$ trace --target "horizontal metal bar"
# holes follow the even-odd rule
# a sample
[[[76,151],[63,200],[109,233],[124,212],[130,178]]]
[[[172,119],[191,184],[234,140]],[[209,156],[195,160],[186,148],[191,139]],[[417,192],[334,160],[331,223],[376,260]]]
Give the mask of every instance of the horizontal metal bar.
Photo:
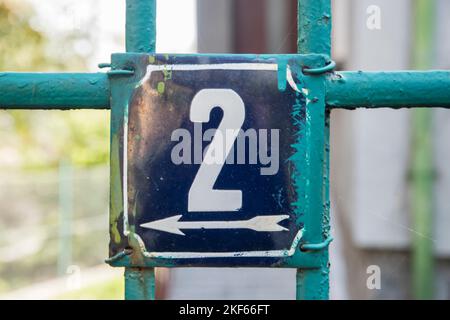
[[[353,109],[356,108],[380,108],[384,107],[393,108],[432,107],[450,108],[450,71],[409,71],[387,72],[366,72],[358,71],[356,72],[339,72],[335,73],[328,78],[327,87],[326,102],[329,108]]]
[[[104,73],[0,73],[0,109],[109,109],[109,105],[110,93],[108,75]]]
[[[126,52],[133,52],[150,53],[155,51],[156,41],[156,0],[126,0]]]

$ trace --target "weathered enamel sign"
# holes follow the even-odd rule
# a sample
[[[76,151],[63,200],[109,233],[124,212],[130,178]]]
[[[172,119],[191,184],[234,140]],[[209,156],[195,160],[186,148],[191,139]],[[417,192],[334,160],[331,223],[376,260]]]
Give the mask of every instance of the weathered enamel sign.
[[[307,230],[321,230],[312,217],[309,176],[311,155],[309,147],[313,139],[309,108],[320,100],[321,96],[314,96],[315,80],[311,81],[301,72],[306,62],[315,63],[299,55],[285,56],[199,56],[137,55],[133,62],[126,61],[122,69],[133,68],[136,75],[129,78],[123,77],[113,82],[113,93],[121,103],[113,105],[112,121],[111,255],[113,263],[143,266],[286,266],[314,265],[316,258],[313,253],[302,252],[298,247],[306,240]]]

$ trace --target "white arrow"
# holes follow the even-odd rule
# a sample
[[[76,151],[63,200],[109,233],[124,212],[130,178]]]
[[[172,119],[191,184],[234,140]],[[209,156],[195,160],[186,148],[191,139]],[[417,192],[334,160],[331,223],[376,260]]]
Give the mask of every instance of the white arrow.
[[[177,215],[171,217],[142,224],[141,227],[151,229],[157,230],[180,235],[186,235],[179,229],[248,229],[260,232],[272,232],[285,231],[289,229],[280,226],[278,223],[288,218],[288,215],[279,215],[257,216],[249,220],[225,221],[178,221],[183,215]]]

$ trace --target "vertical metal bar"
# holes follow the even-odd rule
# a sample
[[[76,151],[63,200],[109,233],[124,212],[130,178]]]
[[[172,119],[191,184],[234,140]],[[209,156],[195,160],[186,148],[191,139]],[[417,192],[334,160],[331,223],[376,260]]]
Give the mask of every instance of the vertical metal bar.
[[[103,73],[33,73],[11,72],[0,72],[0,109],[60,109],[64,110],[73,109],[110,109],[110,88],[107,74]]]
[[[155,52],[156,44],[156,0],[127,0],[126,5],[126,52],[132,52],[151,53]],[[154,268],[135,268],[127,267],[125,270],[125,299],[130,300],[155,300],[155,272]],[[127,193],[127,190],[122,191]]]
[[[307,54],[313,53],[331,55],[331,0],[298,0],[298,53]]]
[[[125,300],[155,300],[155,274],[153,268],[133,268],[129,267],[125,269]]]
[[[304,54],[315,53],[329,55],[331,54],[331,0],[298,0],[298,52]],[[296,299],[328,299],[329,295],[329,276],[328,247],[324,253],[320,268],[304,270],[298,269],[296,278],[297,286]],[[323,173],[323,196],[324,202],[320,212],[313,212],[320,216],[323,226],[322,235],[317,235],[318,241],[323,241],[325,236],[329,233],[329,178],[329,112],[326,112],[322,125],[324,132],[324,156],[322,175]]]
[[[412,278],[414,299],[433,299],[433,251],[432,232],[433,210],[433,185],[432,148],[432,109],[418,109],[413,111],[412,117],[413,121],[412,184],[412,203],[413,227],[416,232],[413,234],[412,261]],[[415,34],[414,57],[414,67],[420,69],[429,68],[432,62],[434,25],[435,1],[425,0],[415,0]]]
[[[156,40],[156,0],[126,0],[126,52],[137,52],[148,53],[155,52]]]

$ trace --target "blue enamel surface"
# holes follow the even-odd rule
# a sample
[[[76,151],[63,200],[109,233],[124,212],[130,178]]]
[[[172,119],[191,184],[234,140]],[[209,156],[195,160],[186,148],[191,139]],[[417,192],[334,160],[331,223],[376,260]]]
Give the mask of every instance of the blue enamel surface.
[[[295,141],[295,129],[291,117],[291,107],[296,101],[296,93],[290,86],[283,91],[278,90],[278,75],[277,71],[244,70],[210,70],[178,71],[174,70],[169,72],[153,72],[151,77],[136,88],[129,104],[128,165],[129,197],[129,209],[134,211],[129,220],[144,243],[147,251],[156,252],[233,252],[289,249],[295,236],[304,223],[295,220],[295,213],[291,204],[295,202],[297,196],[291,185],[290,174],[293,169],[289,159],[294,151],[291,146]],[[183,128],[194,134],[194,125],[189,118],[190,103],[197,92],[207,88],[225,88],[232,89],[241,96],[245,104],[246,116],[242,129],[268,129],[270,142],[270,129],[280,129],[280,169],[276,175],[260,175],[261,164],[225,164],[215,184],[215,189],[237,189],[243,192],[243,206],[238,212],[187,212],[188,193],[200,164],[173,164],[171,160],[171,150],[178,142],[171,141],[171,134],[175,129]],[[287,215],[291,217],[279,224],[290,230],[279,232],[260,232],[244,229],[216,230],[206,229],[184,230],[185,236],[139,227],[143,223],[170,217],[179,214],[183,215],[180,221],[214,221],[247,220],[260,215]],[[256,63],[277,63],[268,59],[209,57],[177,57],[171,60],[166,57],[154,63],[170,65],[175,64]],[[203,125],[203,131],[218,127],[223,115],[222,110],[218,107],[211,112],[210,122]],[[238,264],[271,264],[279,262],[279,258],[249,258],[240,260]],[[208,258],[213,264],[234,265],[236,258]],[[204,264],[204,259],[178,259],[177,263]],[[156,91],[160,82],[166,83],[163,94]],[[248,148],[246,148],[246,159],[249,159]],[[203,141],[203,147],[210,143]],[[190,144],[194,151],[194,141]]]

